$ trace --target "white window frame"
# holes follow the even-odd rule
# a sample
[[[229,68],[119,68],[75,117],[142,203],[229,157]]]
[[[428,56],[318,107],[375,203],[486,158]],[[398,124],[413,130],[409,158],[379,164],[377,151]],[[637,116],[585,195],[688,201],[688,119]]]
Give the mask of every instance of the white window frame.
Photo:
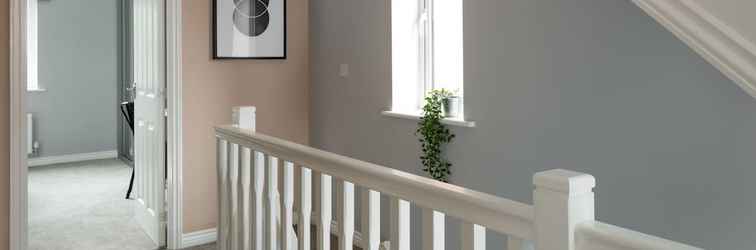
[[[460,116],[447,119],[452,125],[469,126],[475,126],[472,122],[465,121],[464,102],[463,64],[462,19],[462,0],[392,0],[392,16],[391,25],[392,33],[392,106],[390,111],[383,112],[384,115],[405,118],[420,118],[425,95],[435,89],[444,88],[456,92],[461,99]],[[451,22],[455,25],[451,33],[434,33],[437,17],[451,15],[452,20],[446,20],[446,26]],[[454,72],[449,75],[442,72],[436,72],[437,66],[441,61],[455,58],[451,66]],[[447,47],[436,52],[438,36],[453,35],[452,41],[441,45]],[[438,4],[445,4],[438,7],[447,12],[434,12]],[[439,74],[445,79],[443,84],[437,83]],[[449,71],[450,63],[443,63],[445,70]],[[450,10],[456,13],[449,13]]]
[[[27,84],[26,89],[31,92],[38,91],[45,91],[41,87],[39,83],[38,54],[38,0],[29,0],[27,3],[27,45]]]

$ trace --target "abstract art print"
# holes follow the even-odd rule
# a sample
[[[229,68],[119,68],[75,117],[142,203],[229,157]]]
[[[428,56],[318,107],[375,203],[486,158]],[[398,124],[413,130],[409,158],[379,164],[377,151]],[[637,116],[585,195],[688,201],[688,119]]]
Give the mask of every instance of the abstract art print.
[[[285,0],[214,0],[213,20],[214,40],[214,58],[219,59],[286,59],[286,6]]]

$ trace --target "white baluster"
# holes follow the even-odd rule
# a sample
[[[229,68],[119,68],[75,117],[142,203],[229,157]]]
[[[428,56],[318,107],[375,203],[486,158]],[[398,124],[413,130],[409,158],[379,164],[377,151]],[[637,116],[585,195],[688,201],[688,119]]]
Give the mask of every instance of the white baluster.
[[[253,250],[263,250],[265,245],[264,230],[264,217],[265,211],[263,203],[263,198],[265,166],[265,156],[259,152],[255,152],[254,155],[255,159],[254,166],[253,196],[254,200],[253,211]]]
[[[321,198],[320,207],[320,222],[318,236],[318,250],[331,250],[330,245],[330,231],[331,225],[332,192],[332,179],[330,175],[325,174],[321,174],[321,183],[320,194]]]
[[[376,191],[365,188],[362,197],[362,222],[363,250],[379,250],[380,238],[380,193]]]
[[[284,208],[282,216],[281,236],[282,248],[284,250],[296,250],[296,246],[290,245],[294,242],[292,240],[295,236],[292,228],[293,224],[293,213],[294,191],[294,165],[290,162],[284,162],[283,179],[284,184],[283,189],[283,195],[282,204]]]
[[[339,198],[339,201],[341,209],[339,224],[340,228],[339,249],[352,249],[354,245],[353,243],[354,229],[354,209],[355,204],[354,197],[354,184],[347,181],[341,181],[341,194]]]
[[[228,240],[230,241],[230,249],[239,249],[238,240],[239,223],[238,210],[238,176],[239,164],[238,155],[239,145],[235,144],[232,144],[228,152],[229,167],[228,176],[229,181],[228,182],[229,198],[230,206],[229,208],[230,212],[229,216],[230,224],[230,228]]]
[[[220,250],[227,250],[228,248],[225,243],[227,234],[225,229],[228,224],[226,218],[227,208],[225,200],[227,199],[226,181],[226,172],[228,163],[227,158],[227,141],[219,139],[216,139],[217,145],[217,162],[218,166],[217,171],[218,187],[218,200],[219,198],[218,207],[218,246]]]
[[[410,250],[410,202],[394,197],[392,197],[391,210],[391,232],[390,239],[391,250]]]
[[[312,194],[312,170],[303,166],[301,169],[300,200],[300,212],[298,229],[299,233],[299,249],[310,250],[310,234],[311,222]]]
[[[423,250],[445,250],[445,214],[428,208],[423,208],[423,215],[422,219],[423,227],[422,231],[423,237]]]
[[[533,195],[535,211],[536,250],[575,250],[575,226],[581,223],[594,220],[594,194],[592,190],[595,185],[595,178],[591,175],[565,170],[552,170],[538,173],[534,176],[533,181],[536,187]]]
[[[251,215],[250,210],[251,195],[250,189],[251,175],[252,169],[251,165],[252,157],[251,158],[252,153],[250,149],[245,147],[240,147],[239,158],[240,156],[239,184],[240,182],[238,195],[239,203],[239,215],[241,222],[238,239],[241,241],[240,245],[241,249],[246,250],[251,249],[251,227],[252,223],[250,219]]]
[[[268,156],[268,162],[267,195],[267,223],[267,231],[268,235],[267,242],[268,244],[266,249],[274,250],[278,250],[278,233],[279,227],[278,216],[278,168],[279,164],[277,158],[272,156]]]
[[[486,229],[479,225],[466,222],[461,223],[461,240],[462,250],[486,250]]]

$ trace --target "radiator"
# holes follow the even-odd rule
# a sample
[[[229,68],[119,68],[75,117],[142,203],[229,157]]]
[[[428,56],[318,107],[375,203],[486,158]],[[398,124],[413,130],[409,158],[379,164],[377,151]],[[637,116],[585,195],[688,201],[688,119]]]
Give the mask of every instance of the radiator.
[[[27,129],[26,127],[27,133],[27,141],[26,145],[27,149],[27,154],[29,154],[30,155],[34,153],[33,145],[34,139],[34,129],[33,131],[34,125],[34,121],[33,114],[31,113],[27,113]]]

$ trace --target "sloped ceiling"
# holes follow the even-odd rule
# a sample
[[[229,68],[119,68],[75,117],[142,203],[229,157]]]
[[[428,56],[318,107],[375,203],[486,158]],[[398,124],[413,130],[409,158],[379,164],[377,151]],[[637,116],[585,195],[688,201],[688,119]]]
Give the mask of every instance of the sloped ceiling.
[[[756,1],[724,0],[632,0],[640,7],[694,50],[731,79],[752,96],[756,99],[756,36],[756,29],[752,28],[756,18],[751,12],[756,9]]]

